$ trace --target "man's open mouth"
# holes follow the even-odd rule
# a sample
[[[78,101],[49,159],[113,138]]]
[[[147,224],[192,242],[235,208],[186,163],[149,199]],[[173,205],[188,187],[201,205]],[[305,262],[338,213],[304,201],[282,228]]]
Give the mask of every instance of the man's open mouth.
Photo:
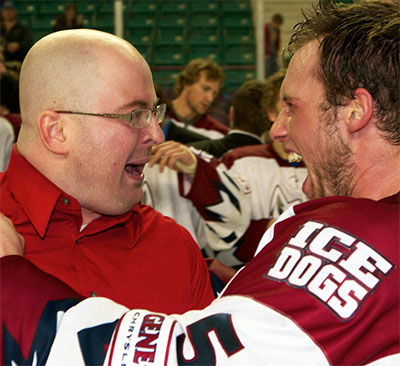
[[[127,164],[125,167],[125,171],[130,174],[133,175],[140,177],[143,176],[143,172],[144,166],[146,164]]]

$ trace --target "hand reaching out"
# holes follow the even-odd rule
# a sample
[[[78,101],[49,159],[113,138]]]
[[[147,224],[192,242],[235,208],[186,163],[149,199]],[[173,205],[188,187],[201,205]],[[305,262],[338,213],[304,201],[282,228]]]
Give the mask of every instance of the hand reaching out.
[[[180,143],[172,141],[167,141],[163,143],[152,147],[152,155],[149,162],[149,166],[151,167],[155,164],[159,164],[159,171],[162,173],[165,167],[166,166],[177,171],[182,173],[194,175],[196,169],[197,163],[197,159],[196,155],[192,153],[188,147]]]
[[[25,242],[23,237],[16,230],[11,220],[0,212],[0,257],[11,255],[23,255]]]

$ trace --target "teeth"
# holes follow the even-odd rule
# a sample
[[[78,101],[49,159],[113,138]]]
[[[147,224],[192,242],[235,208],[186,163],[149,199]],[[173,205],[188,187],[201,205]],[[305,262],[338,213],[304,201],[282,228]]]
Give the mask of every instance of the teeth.
[[[142,173],[142,168],[140,166],[132,164],[129,164],[125,166],[125,170],[129,173],[135,175],[141,175]]]
[[[294,152],[290,152],[288,155],[288,159],[289,163],[297,162],[301,162],[302,160],[302,156]]]

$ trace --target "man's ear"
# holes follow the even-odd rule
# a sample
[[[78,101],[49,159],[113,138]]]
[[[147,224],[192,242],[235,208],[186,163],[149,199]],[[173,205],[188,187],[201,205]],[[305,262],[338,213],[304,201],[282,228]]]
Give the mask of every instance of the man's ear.
[[[181,94],[185,91],[186,92],[188,87],[191,85],[187,79],[185,78],[183,78],[182,81],[182,89],[180,94]]]
[[[347,128],[350,133],[354,133],[359,131],[365,127],[371,119],[373,112],[373,99],[370,93],[366,89],[362,88],[358,88],[354,93],[354,97],[346,108],[346,122]]]
[[[56,154],[66,154],[68,150],[66,143],[66,137],[64,127],[59,115],[57,112],[46,110],[40,114],[39,119],[39,132],[43,143],[48,150]]]

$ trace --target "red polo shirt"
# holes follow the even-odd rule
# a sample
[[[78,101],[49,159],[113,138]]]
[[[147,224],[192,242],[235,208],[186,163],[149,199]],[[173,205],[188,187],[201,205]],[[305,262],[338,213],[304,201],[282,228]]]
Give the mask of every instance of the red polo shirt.
[[[8,170],[0,175],[1,212],[11,219],[19,232],[25,239],[25,251],[24,256],[42,270],[56,277],[71,287],[82,296],[102,296],[107,297],[130,308],[144,308],[167,313],[182,313],[188,310],[202,308],[210,303],[214,297],[209,281],[208,270],[199,248],[187,231],[169,218],[163,216],[152,208],[144,205],[137,205],[128,213],[118,216],[103,216],[93,221],[80,231],[82,221],[81,208],[78,201],[58,188],[31,165],[17,150],[14,145]]]

